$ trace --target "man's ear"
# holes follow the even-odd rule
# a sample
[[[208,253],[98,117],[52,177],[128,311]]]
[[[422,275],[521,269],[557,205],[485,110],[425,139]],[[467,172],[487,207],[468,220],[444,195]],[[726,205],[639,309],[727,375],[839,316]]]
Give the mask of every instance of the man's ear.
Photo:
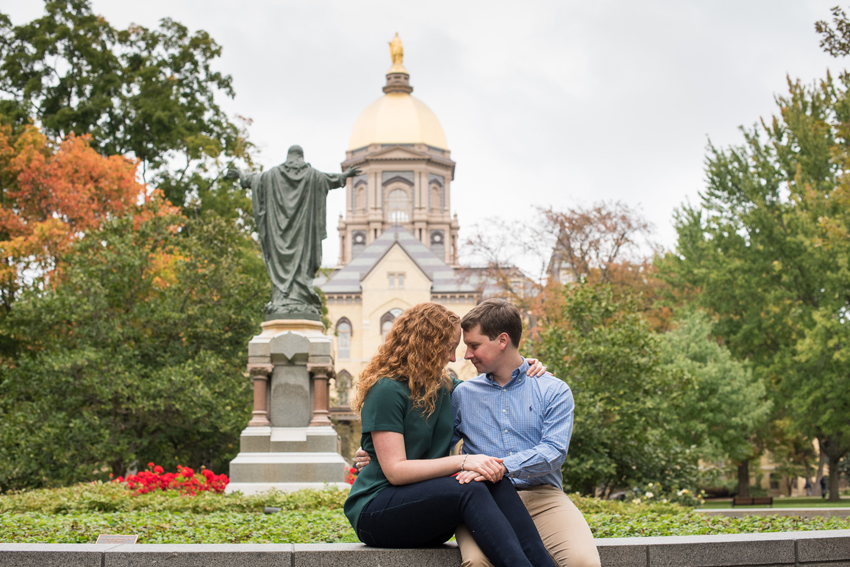
[[[501,333],[498,338],[500,351],[504,351],[508,345],[510,341],[509,337],[508,337],[507,333]]]

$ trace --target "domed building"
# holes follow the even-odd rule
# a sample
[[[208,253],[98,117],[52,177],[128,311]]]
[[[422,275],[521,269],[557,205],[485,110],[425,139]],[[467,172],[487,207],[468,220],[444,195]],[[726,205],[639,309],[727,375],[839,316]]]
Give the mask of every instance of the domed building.
[[[393,64],[387,74],[382,96],[367,106],[355,122],[342,168],[357,166],[363,173],[347,182],[345,214],[339,218],[340,255],[338,265],[331,277],[319,285],[327,297],[329,316],[334,327],[336,348],[336,399],[340,410],[348,405],[350,385],[377,349],[396,317],[407,308],[421,302],[436,300],[461,316],[477,304],[481,295],[458,264],[457,251],[458,220],[451,212],[451,185],[454,179],[455,168],[442,125],[435,114],[421,101],[412,95],[410,76],[403,64],[401,41],[397,35],[390,44]],[[459,348],[458,361],[449,366],[452,372],[463,379],[475,375],[474,367],[463,359],[463,349]]]

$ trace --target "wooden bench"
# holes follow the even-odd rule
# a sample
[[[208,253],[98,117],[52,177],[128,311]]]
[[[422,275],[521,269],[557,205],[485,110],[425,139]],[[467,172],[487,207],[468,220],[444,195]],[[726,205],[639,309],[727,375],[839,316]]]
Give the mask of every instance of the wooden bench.
[[[772,507],[773,501],[773,497],[739,497],[737,496],[733,498],[732,507],[739,506],[766,505]]]

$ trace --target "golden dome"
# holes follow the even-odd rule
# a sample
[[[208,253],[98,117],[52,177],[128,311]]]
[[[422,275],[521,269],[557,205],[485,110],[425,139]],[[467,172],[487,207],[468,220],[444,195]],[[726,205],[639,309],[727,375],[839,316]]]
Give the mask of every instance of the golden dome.
[[[354,150],[373,143],[390,144],[401,144],[422,143],[442,149],[448,149],[444,131],[435,114],[422,102],[408,93],[400,92],[389,92],[371,104],[362,112],[355,124],[350,139],[349,150]]]

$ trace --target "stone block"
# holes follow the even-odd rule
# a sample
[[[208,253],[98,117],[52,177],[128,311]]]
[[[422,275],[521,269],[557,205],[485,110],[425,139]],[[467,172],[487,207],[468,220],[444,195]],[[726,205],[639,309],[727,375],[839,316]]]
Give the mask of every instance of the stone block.
[[[269,419],[273,427],[307,427],[312,416],[311,384],[309,373],[305,365],[291,366],[276,365],[273,370],[271,382],[271,394]]]
[[[827,530],[818,532],[805,532],[797,534],[797,544],[798,562],[803,563],[830,562],[840,562],[850,563],[850,530]]]
[[[643,538],[648,547],[648,559],[649,567],[682,567],[766,566],[795,565],[795,547],[794,534],[779,533],[777,534],[734,534],[711,536],[665,537]]]
[[[647,567],[647,547],[641,543],[641,538],[599,538],[594,540],[599,553],[602,567]]]
[[[332,354],[332,339],[329,337],[311,337],[310,340],[309,354],[310,362],[318,364],[326,363],[330,362]]]
[[[289,332],[284,332],[273,337],[269,343],[269,349],[271,360],[273,364],[306,364],[310,349],[311,340],[305,336],[300,334]],[[317,337],[313,340],[320,340]]]
[[[31,567],[101,567],[103,553],[107,550],[120,546],[104,544],[22,544],[0,543],[0,566]]]
[[[144,545],[120,545],[105,552],[103,567],[138,567],[147,566],[186,567],[290,567],[292,559],[292,544],[148,544]]]
[[[268,452],[270,449],[270,440],[272,433],[272,427],[247,427],[240,433],[240,452]]]
[[[437,548],[425,549],[385,549],[368,547],[362,544],[295,544],[293,554],[293,567],[347,567],[355,565],[389,567],[458,567],[461,562],[460,553],[455,543],[450,543]]]
[[[230,494],[236,492],[240,492],[245,495],[251,495],[269,492],[273,490],[281,492],[293,492],[306,489],[317,490],[335,489],[349,491],[350,485],[344,482],[332,483],[325,482],[321,483],[288,482],[278,483],[246,483],[230,482],[225,489],[225,493]]]
[[[302,453],[239,453],[235,459],[230,463],[230,476],[232,482],[246,483],[257,482],[263,483],[280,482],[340,482],[344,481],[345,470],[348,466],[344,459],[336,452],[304,452]]]

